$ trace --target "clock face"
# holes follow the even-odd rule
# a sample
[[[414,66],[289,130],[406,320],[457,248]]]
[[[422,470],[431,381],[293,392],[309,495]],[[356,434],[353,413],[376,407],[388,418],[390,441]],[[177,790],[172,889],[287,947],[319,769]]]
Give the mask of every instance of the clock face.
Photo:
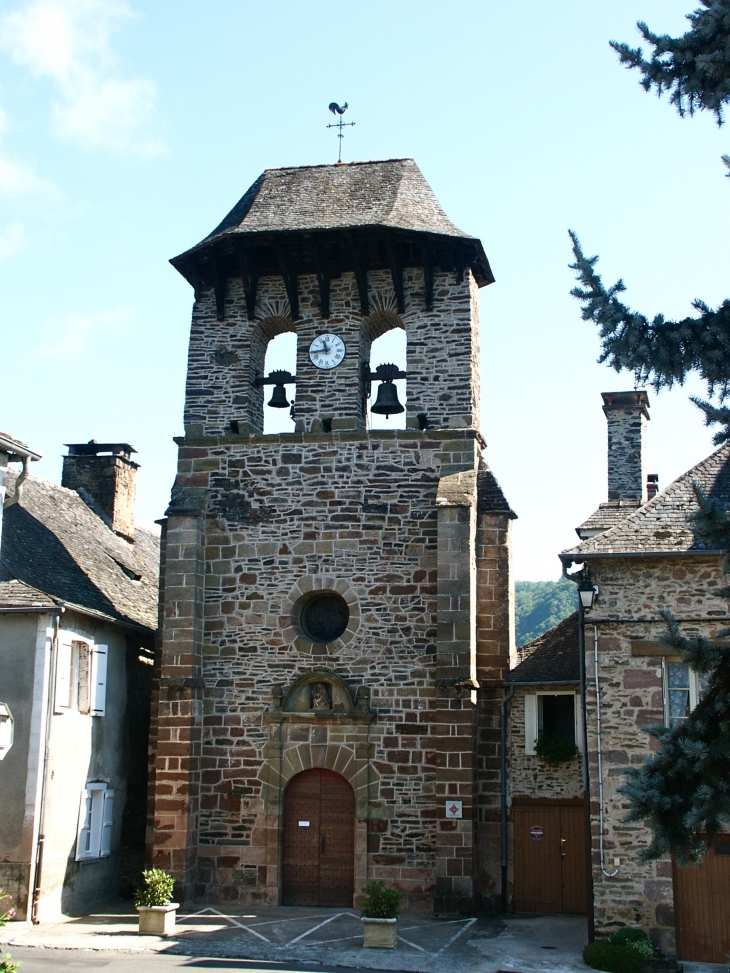
[[[341,363],[346,353],[346,347],[344,341],[337,335],[328,333],[317,336],[312,342],[309,349],[310,360],[315,367],[322,369],[332,369]]]

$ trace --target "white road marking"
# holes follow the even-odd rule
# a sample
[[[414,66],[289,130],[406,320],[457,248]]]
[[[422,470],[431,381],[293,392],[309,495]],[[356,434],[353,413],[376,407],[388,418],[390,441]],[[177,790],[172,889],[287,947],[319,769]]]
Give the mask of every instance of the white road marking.
[[[473,925],[478,919],[474,918],[468,920],[462,929],[457,932],[448,942],[437,951],[434,955],[438,956],[445,950],[449,948],[457,939]]]
[[[338,913],[331,916],[305,932],[301,934],[285,945],[290,947],[332,921],[343,916],[348,915],[348,913]]]
[[[185,916],[180,919],[192,918],[204,915],[206,913],[215,915],[226,920],[232,924],[249,932],[266,943],[270,943],[270,940],[247,925],[239,922],[231,916],[222,913],[210,907],[195,913]]]
[[[426,953],[427,951],[422,947],[408,940],[404,937],[398,934],[397,938],[408,945],[422,952]]]

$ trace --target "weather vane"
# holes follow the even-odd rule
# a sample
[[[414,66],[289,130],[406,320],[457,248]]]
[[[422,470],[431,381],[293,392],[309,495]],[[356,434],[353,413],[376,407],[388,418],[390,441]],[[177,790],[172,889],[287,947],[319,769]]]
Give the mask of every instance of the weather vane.
[[[354,126],[355,122],[349,123],[344,123],[342,116],[348,108],[348,104],[346,102],[341,106],[334,102],[328,105],[330,111],[335,115],[340,115],[339,120],[333,124],[328,124],[327,128],[338,128],[338,132],[339,146],[338,163],[342,162],[341,156],[342,148],[342,140],[344,136],[343,127]]]

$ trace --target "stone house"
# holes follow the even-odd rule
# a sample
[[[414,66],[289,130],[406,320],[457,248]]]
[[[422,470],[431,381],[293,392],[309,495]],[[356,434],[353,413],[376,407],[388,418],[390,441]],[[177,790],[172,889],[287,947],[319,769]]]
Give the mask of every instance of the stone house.
[[[688,518],[698,508],[691,484],[699,483],[707,494],[730,506],[730,445],[723,446],[658,494],[657,476],[646,476],[644,450],[650,405],[645,391],[603,394],[608,427],[608,499],[577,530],[582,542],[561,555],[565,570],[591,580],[598,593],[581,632],[575,615],[522,650],[527,655],[505,680],[513,694],[510,729],[510,778],[514,899],[517,909],[532,903],[542,911],[582,911],[565,907],[566,869],[574,876],[569,856],[579,834],[564,832],[561,816],[549,807],[574,799],[577,808],[585,793],[578,761],[565,763],[557,773],[534,757],[534,738],[539,732],[544,693],[553,693],[558,682],[565,680],[564,692],[580,693],[580,648],[584,649],[587,753],[590,805],[582,810],[589,823],[590,869],[586,886],[589,916],[599,937],[623,926],[642,926],[662,950],[686,960],[722,962],[730,948],[730,841],[717,840],[700,868],[678,868],[670,859],[639,866],[637,856],[650,840],[642,823],[625,823],[626,803],[618,792],[626,767],[640,765],[654,745],[645,728],[661,721],[673,726],[686,717],[702,689],[695,675],[658,640],[665,630],[657,611],[669,608],[686,632],[713,636],[728,624],[727,604],[712,594],[723,582],[720,566],[721,552],[706,549],[695,538]],[[529,880],[530,868],[540,871],[549,887],[539,894]],[[576,647],[575,655],[560,651],[565,635]],[[576,723],[575,742],[582,749],[580,722]]]
[[[40,921],[60,912],[80,913],[129,889],[143,863],[146,813],[147,749],[154,635],[157,625],[159,538],[133,524],[137,464],[131,460],[132,448],[125,444],[75,444],[64,459],[62,486],[8,470],[8,462],[31,459],[39,457],[8,437],[0,436],[0,484],[4,494],[0,567],[0,886],[10,892],[19,917]]]
[[[482,456],[485,444],[480,427],[478,289],[494,280],[481,244],[451,224],[412,159],[381,162],[266,170],[211,235],[171,262],[194,288],[183,437],[179,438],[178,472],[163,532],[163,628],[153,726],[153,811],[149,832],[153,862],[174,872],[186,897],[275,904],[351,906],[368,879],[384,879],[406,892],[409,909],[473,909],[479,895],[500,895],[499,713],[512,636],[509,559],[512,512]],[[390,373],[370,369],[372,342],[392,329],[403,329],[407,340],[405,429],[372,429],[368,396],[401,412]],[[272,401],[288,406],[284,389],[296,387],[293,431],[268,435],[263,428],[264,388],[273,384]],[[268,342],[287,331],[297,337],[296,372],[264,372]]]

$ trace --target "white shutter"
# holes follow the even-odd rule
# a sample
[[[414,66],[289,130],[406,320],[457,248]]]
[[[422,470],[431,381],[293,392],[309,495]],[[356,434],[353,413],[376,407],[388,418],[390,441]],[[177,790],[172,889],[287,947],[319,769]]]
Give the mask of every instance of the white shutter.
[[[71,705],[71,690],[73,651],[71,636],[67,633],[61,632],[59,636],[57,649],[56,668],[55,701],[54,713],[61,713],[67,711]]]
[[[103,857],[110,855],[113,823],[113,807],[114,791],[109,789],[103,792],[102,826],[101,837],[100,856]]]
[[[105,716],[105,710],[108,645],[94,645],[92,649],[90,685],[90,712],[92,716]]]
[[[538,733],[538,699],[536,694],[526,694],[524,698],[525,702],[525,753],[534,756]]]
[[[582,707],[582,698],[580,694],[574,694],[574,701],[575,723],[575,734],[576,746],[581,754],[583,751],[583,730]]]
[[[77,834],[76,851],[75,858],[77,861],[87,859],[93,856],[90,845],[91,841],[92,819],[92,793],[85,788],[81,793]]]

